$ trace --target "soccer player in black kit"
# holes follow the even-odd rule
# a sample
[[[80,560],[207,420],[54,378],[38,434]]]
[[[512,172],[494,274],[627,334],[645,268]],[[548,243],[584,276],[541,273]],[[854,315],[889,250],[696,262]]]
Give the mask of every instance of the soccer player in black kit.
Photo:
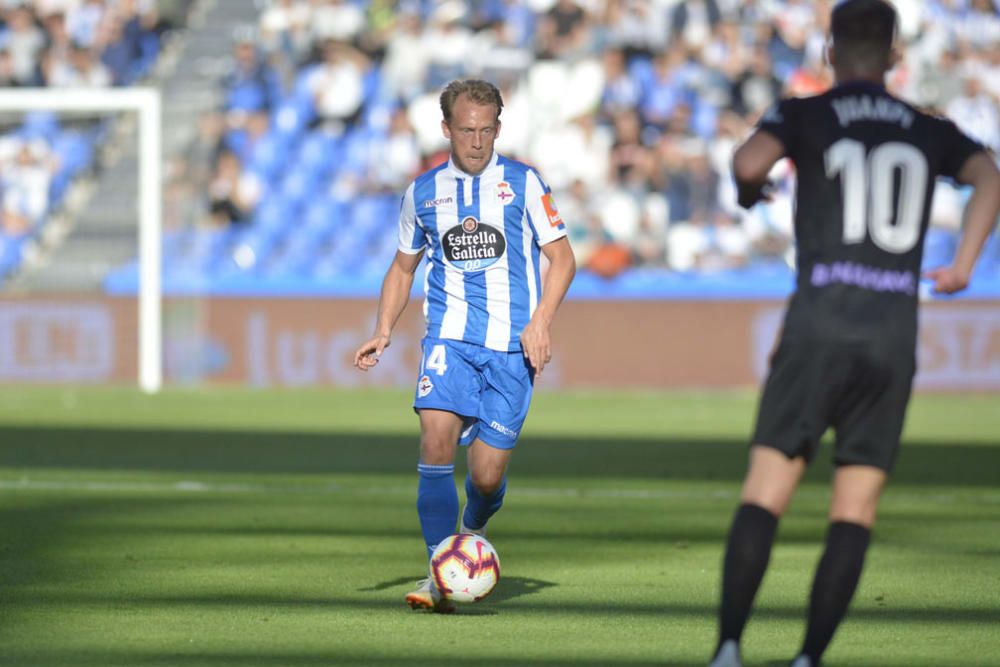
[[[825,547],[812,584],[805,640],[792,667],[817,667],[849,604],[860,577],[880,494],[896,457],[915,368],[918,292],[922,252],[936,176],[944,176],[974,187],[964,213],[963,234],[952,265],[927,272],[936,292],[949,294],[965,289],[980,251],[1000,212],[1000,174],[988,153],[948,121],[924,113],[887,93],[883,78],[894,62],[895,9],[884,0],[846,0],[833,8],[828,56],[836,75],[835,88],[816,97],[784,100],[763,116],[758,128],[733,156],[733,167],[742,206],[749,207],[767,196],[767,175],[779,158],[790,157],[798,173],[795,227],[798,272],[796,289],[788,305],[783,330],[761,397],[747,475],[729,534],[723,568],[719,641],[710,667],[740,666],[740,639],[768,561],[778,523],[827,427],[835,429],[835,472]]]

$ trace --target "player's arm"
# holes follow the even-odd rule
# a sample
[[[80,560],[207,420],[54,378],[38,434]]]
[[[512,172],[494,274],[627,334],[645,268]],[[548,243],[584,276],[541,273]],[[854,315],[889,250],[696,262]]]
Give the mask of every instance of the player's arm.
[[[374,336],[358,348],[354,357],[354,365],[364,372],[378,364],[379,355],[391,344],[391,333],[408,302],[416,270],[424,254],[424,250],[411,254],[397,250],[396,254],[383,280],[378,307],[377,321]]]
[[[967,287],[976,262],[988,236],[996,224],[1000,209],[1000,172],[990,155],[984,151],[979,151],[967,159],[956,177],[959,182],[973,187],[973,191],[963,213],[963,231],[953,263],[949,266],[929,271],[925,274],[935,282],[934,291],[947,294],[958,292]]]
[[[757,129],[734,153],[732,164],[734,177],[737,185],[738,204],[747,210],[761,200],[770,200],[768,175],[773,167],[786,153],[784,144],[775,136],[767,131]]]
[[[550,263],[544,282],[542,296],[534,313],[520,336],[523,352],[539,376],[542,372],[545,366],[551,359],[551,345],[550,326],[556,311],[564,298],[576,271],[576,260],[572,249],[567,238],[564,236],[542,246],[541,250]]]

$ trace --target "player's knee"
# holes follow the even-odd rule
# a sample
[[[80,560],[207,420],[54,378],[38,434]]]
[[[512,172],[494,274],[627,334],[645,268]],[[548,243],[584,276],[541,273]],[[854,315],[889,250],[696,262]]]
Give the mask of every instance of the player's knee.
[[[503,471],[491,470],[472,470],[470,473],[472,483],[480,494],[484,496],[491,496],[499,489],[503,482]]]
[[[433,465],[444,465],[453,463],[456,444],[448,438],[437,434],[432,434],[428,433],[421,436],[421,461],[426,464]]]
[[[876,517],[876,509],[874,505],[844,506],[840,506],[834,505],[831,509],[828,520],[832,523],[849,523],[856,524],[871,529],[874,525]]]

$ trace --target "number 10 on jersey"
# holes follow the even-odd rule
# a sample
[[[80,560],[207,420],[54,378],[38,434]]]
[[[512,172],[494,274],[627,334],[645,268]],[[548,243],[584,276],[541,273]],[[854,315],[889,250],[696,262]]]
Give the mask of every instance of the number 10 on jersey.
[[[827,177],[841,179],[844,217],[843,240],[845,244],[855,244],[863,242],[867,231],[876,245],[887,252],[902,254],[912,249],[919,240],[921,220],[926,195],[928,166],[924,155],[914,146],[898,142],[890,142],[879,145],[866,155],[865,144],[852,139],[841,139],[830,147],[824,155]],[[899,173],[899,199],[894,201],[896,177]]]

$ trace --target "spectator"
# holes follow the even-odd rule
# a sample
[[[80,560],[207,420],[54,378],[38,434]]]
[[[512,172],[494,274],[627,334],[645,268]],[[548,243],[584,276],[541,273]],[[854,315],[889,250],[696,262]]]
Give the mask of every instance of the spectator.
[[[369,65],[367,58],[358,50],[345,43],[330,40],[322,45],[322,61],[306,74],[306,84],[315,105],[316,112],[325,128],[338,133],[343,132],[346,127],[355,121],[360,113],[364,99],[364,75]]]
[[[420,156],[415,135],[404,108],[397,108],[392,113],[388,135],[384,138],[373,141],[369,148],[370,152],[369,161],[370,169],[368,189],[373,191],[394,193],[402,188],[420,172]]]
[[[587,51],[589,44],[589,30],[587,13],[573,0],[557,0],[555,4],[544,16],[539,24],[538,37],[538,53],[540,58],[575,60]]]
[[[50,184],[55,165],[48,146],[44,141],[35,141],[30,143],[22,142],[16,146],[14,158],[4,165],[1,178],[3,195],[3,223],[5,232],[12,235],[20,235],[28,232],[39,222],[47,211]]]
[[[237,156],[230,151],[225,150],[219,155],[208,189],[210,204],[210,221],[215,226],[224,226],[245,221],[259,199],[261,192],[261,185],[253,174],[245,172]]]
[[[994,151],[1000,150],[1000,114],[996,100],[985,92],[979,80],[972,76],[964,78],[964,93],[947,104],[946,114],[966,133]]]
[[[248,35],[238,39],[233,49],[233,64],[230,72],[223,81],[225,100],[225,107],[228,112],[246,113],[255,111],[272,109],[281,94],[281,86],[276,72],[267,64],[258,50],[253,38]]]
[[[355,4],[344,0],[321,0],[313,6],[310,22],[313,40],[320,43],[332,40],[339,42],[351,43],[356,41],[365,27],[365,15],[361,8]]]
[[[35,22],[35,18],[26,5],[19,5],[10,10],[7,16],[8,32],[5,41],[13,63],[14,77],[18,84],[22,86],[31,86],[39,84],[41,80],[39,69],[39,62],[41,53],[45,45],[45,37],[43,32]]]
[[[49,86],[59,87],[103,88],[112,85],[112,76],[107,67],[97,59],[87,46],[81,44],[77,44],[72,47],[68,61],[56,60],[48,62],[46,79]]]
[[[756,117],[782,97],[782,83],[774,73],[770,56],[764,47],[756,47],[753,52],[748,65],[733,83],[732,96],[732,107],[740,115]]]

